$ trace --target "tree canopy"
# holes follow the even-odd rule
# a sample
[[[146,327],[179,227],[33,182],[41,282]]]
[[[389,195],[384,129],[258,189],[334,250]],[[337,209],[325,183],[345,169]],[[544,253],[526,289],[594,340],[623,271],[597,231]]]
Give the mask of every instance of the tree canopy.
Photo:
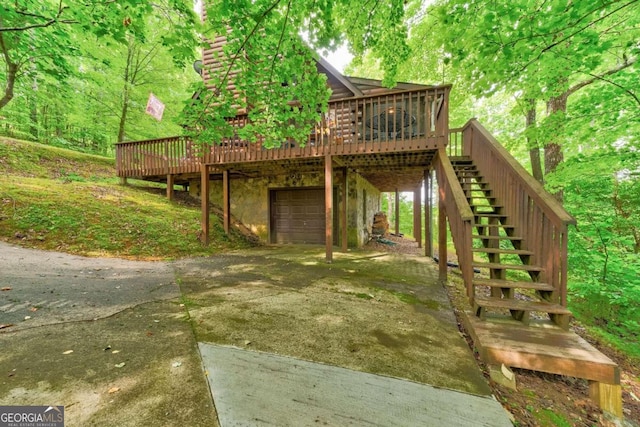
[[[59,141],[63,132],[77,140],[98,142],[103,152],[108,139],[124,139],[124,131],[117,131],[109,138],[109,117],[116,115],[125,124],[127,108],[142,97],[137,82],[126,78],[122,84],[117,83],[126,72],[126,68],[119,69],[120,58],[127,57],[126,50],[134,46],[146,52],[154,50],[155,54],[146,56],[147,60],[155,57],[155,64],[146,61],[147,70],[156,73],[152,80],[163,81],[162,72],[170,77],[174,68],[184,69],[185,64],[192,62],[196,53],[197,37],[197,18],[190,0],[161,0],[153,3],[130,0],[111,2],[73,0],[62,2],[47,0],[36,2],[29,0],[17,0],[0,5],[0,62],[4,67],[4,73],[0,73],[0,84],[3,89],[0,95],[0,108],[7,121],[5,129],[20,136],[26,136],[23,125],[30,122],[28,134],[33,138],[51,139],[52,132]],[[121,88],[113,98],[104,93],[114,86]],[[121,104],[115,114],[112,108],[117,98]],[[73,121],[73,127],[91,130],[66,131]],[[164,67],[157,63],[159,59],[174,66]],[[103,69],[99,74],[91,73],[97,69]],[[179,95],[182,99],[188,96],[186,92]],[[86,97],[93,99],[93,103],[87,102]],[[122,98],[126,93],[135,95]]]
[[[207,93],[202,103],[196,103],[187,121],[203,140],[219,140],[221,135],[231,130],[224,126],[224,117],[232,115],[236,108],[249,110],[251,124],[242,130],[244,137],[252,141],[259,135],[264,137],[268,144],[277,145],[289,136],[303,141],[325,107],[329,96],[325,76],[318,75],[313,58],[316,53],[334,49],[343,42],[347,43],[352,53],[358,55],[368,52],[380,59],[386,85],[393,85],[399,64],[408,57],[406,20],[408,11],[405,0],[364,1],[358,0],[274,0],[206,1],[206,17],[203,33],[205,39],[211,40],[220,35],[227,35],[227,43],[222,61],[224,71],[216,75],[214,81],[215,90]],[[243,77],[234,81],[237,93],[227,90],[230,76],[236,70]]]

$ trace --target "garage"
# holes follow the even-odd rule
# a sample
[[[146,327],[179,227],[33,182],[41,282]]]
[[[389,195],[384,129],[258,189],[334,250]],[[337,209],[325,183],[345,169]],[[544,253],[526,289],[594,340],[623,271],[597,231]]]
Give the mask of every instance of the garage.
[[[325,244],[325,196],[323,188],[298,188],[296,189],[279,189],[270,191],[270,208],[271,242],[281,244]]]

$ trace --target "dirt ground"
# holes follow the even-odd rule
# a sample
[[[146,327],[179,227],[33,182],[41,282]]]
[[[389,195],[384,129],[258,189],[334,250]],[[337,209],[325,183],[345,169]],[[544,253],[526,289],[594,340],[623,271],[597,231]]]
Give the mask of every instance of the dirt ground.
[[[477,361],[489,383],[495,395],[507,410],[511,412],[517,426],[575,426],[580,427],[617,425],[605,416],[588,396],[588,381],[581,379],[519,369],[515,369],[517,387],[515,391],[496,383],[490,379],[488,367],[480,361],[475,352]],[[633,363],[610,347],[594,338],[578,322],[572,322],[572,329],[619,365],[621,369],[621,382],[623,389],[623,409],[626,421],[632,425],[640,425],[640,366]],[[473,348],[473,342],[462,326],[462,318],[464,311],[468,309],[468,303],[461,277],[455,268],[449,268],[449,285],[447,291],[457,317],[460,331],[464,334],[469,346]],[[386,239],[396,243],[392,245],[372,241],[366,246],[371,249],[415,255],[423,254],[423,250],[417,247],[416,243],[410,240],[387,235]],[[455,261],[455,256],[450,259]]]

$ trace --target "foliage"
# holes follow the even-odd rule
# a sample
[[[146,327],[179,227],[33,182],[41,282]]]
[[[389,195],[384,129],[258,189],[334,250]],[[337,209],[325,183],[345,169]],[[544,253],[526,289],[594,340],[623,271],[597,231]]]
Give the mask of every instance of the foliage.
[[[399,200],[399,232],[408,238],[413,238],[414,231],[413,228],[413,201],[409,197],[413,193],[400,193]],[[395,205],[395,193],[385,193],[386,197],[382,197],[381,210],[387,214],[391,211],[391,215],[388,215],[388,220],[390,228],[388,232],[395,233],[396,210]],[[423,212],[421,217],[424,218]]]
[[[232,234],[230,238],[225,235],[220,219],[212,217],[212,244],[207,248],[198,241],[200,210],[171,203],[156,194],[134,186],[117,185],[112,159],[84,155],[66,150],[12,140],[2,140],[0,144],[0,185],[0,238],[43,249],[56,250],[86,255],[107,255],[148,259],[208,255],[224,249],[243,247],[249,245],[242,236]]]
[[[627,340],[637,341],[640,334],[640,256],[640,153],[632,147],[626,147],[616,150],[602,150],[588,155],[579,155],[567,161],[555,176],[552,184],[562,184],[565,189],[565,204],[577,219],[578,227],[569,234],[570,296],[570,306],[583,321],[599,326],[609,333]]]
[[[616,133],[608,132],[608,126],[591,126],[589,138],[610,144],[623,134],[630,135],[637,132],[640,100],[634,91],[639,67],[640,46],[638,42],[640,15],[636,0],[619,1],[601,0],[590,2],[523,0],[504,2],[481,0],[439,0],[428,9],[426,18],[414,26],[411,32],[412,44],[421,44],[423,54],[442,58],[435,68],[446,70],[460,88],[480,98],[505,91],[521,101],[533,101],[534,111],[536,101],[547,108],[547,114],[531,143],[541,143],[545,149],[546,171],[551,172],[563,161],[564,149],[575,147],[572,137],[572,126],[566,125],[580,115],[597,122],[602,118],[612,118],[622,114],[626,122],[633,123],[634,129],[618,126]],[[585,101],[580,111],[576,110],[573,98],[579,95]]]
[[[136,82],[129,82],[124,91],[121,84],[119,93],[112,90],[127,72],[120,65],[122,53],[131,43],[149,50],[153,45],[160,52],[153,69],[153,79],[159,82],[150,89],[171,94],[162,99],[177,105],[174,99],[188,97],[182,78],[173,79],[177,84],[172,94],[170,85],[162,81],[175,75],[176,65],[183,71],[186,63],[192,61],[196,44],[196,23],[191,2],[182,0],[164,0],[152,3],[127,0],[119,2],[71,1],[63,3],[46,0],[39,2],[19,0],[0,7],[0,62],[4,67],[0,74],[0,84],[4,88],[0,106],[2,110],[2,132],[8,135],[44,141],[52,144],[107,154],[111,151],[109,142],[119,133],[112,131],[113,124],[109,122],[110,114],[104,115],[105,105],[114,104]],[[122,105],[144,110],[144,103],[139,92]],[[149,121],[138,134],[153,136],[152,130],[164,132],[165,127],[154,125]],[[102,72],[90,75],[88,71],[100,68]],[[144,124],[145,120],[138,116],[132,117]],[[103,90],[107,93],[92,96]],[[168,117],[177,115],[177,110]]]
[[[304,0],[289,1],[279,0],[244,0],[206,2],[205,36],[209,41],[223,35],[227,37],[223,55],[217,59],[222,65],[212,71],[214,91],[203,92],[204,99],[194,102],[186,112],[186,121],[197,136],[204,140],[219,140],[221,136],[230,136],[232,130],[226,125],[224,118],[234,115],[236,110],[248,111],[250,122],[239,136],[251,141],[263,138],[265,146],[279,146],[288,138],[304,141],[326,107],[329,95],[325,77],[317,73],[313,50],[333,49],[345,40],[354,54],[361,55],[368,49],[378,58],[385,73],[385,84],[393,85],[398,64],[409,55],[406,43],[405,0],[386,0],[373,3],[356,0],[332,0],[326,1]],[[241,77],[231,80],[237,71]]]

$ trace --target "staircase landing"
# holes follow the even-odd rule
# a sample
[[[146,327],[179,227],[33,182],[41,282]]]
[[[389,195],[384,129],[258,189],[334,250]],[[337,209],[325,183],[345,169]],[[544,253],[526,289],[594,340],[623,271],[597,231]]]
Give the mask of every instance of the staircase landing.
[[[499,364],[503,363],[507,366],[576,377],[611,384],[620,384],[620,374],[618,365],[603,354],[573,331],[563,329],[548,322],[531,322],[528,326],[513,320],[489,318],[482,320],[470,313],[465,313],[465,327],[471,336],[482,360],[491,364]]]

